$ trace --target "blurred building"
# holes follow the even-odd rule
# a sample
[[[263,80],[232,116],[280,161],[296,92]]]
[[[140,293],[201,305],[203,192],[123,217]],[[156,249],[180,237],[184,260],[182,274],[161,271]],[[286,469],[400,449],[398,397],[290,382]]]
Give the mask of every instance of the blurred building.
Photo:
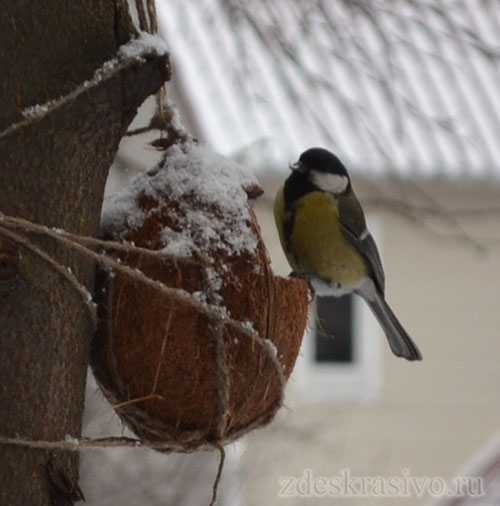
[[[387,299],[423,352],[423,363],[410,363],[392,356],[376,322],[361,301],[347,298],[338,300],[334,312],[323,300],[317,303],[322,325],[312,325],[288,388],[286,405],[273,424],[248,436],[231,459],[233,487],[222,504],[348,504],[353,505],[428,504],[432,498],[429,493],[390,498],[310,496],[278,497],[285,477],[334,477],[346,469],[354,476],[410,477],[437,478],[450,482],[458,473],[484,477],[485,495],[476,499],[434,498],[441,506],[498,504],[494,490],[500,476],[498,443],[494,442],[500,419],[500,335],[500,227],[500,99],[498,94],[500,46],[500,11],[495,0],[472,2],[441,1],[403,2],[274,2],[260,3],[207,0],[195,2],[158,1],[161,27],[171,47],[175,78],[169,92],[190,132],[216,149],[255,168],[266,194],[256,202],[257,216],[277,274],[286,275],[290,272],[278,243],[272,216],[272,196],[287,174],[287,166],[306,148],[318,144],[338,153],[352,171],[355,189],[363,202],[371,228],[380,247],[387,278]],[[143,149],[144,138],[137,138],[124,145],[120,155],[127,166],[147,167],[157,154]],[[146,467],[157,474],[160,461]],[[189,477],[177,490],[189,490]],[[336,339],[325,338],[323,330],[332,331]],[[194,477],[200,461],[194,457]],[[215,463],[208,462],[208,470],[215,472]]]
[[[305,2],[247,3],[206,0],[194,6],[179,1],[160,4],[160,20],[173,54],[179,105],[199,137],[218,150],[256,167],[266,194],[257,202],[257,213],[276,273],[287,275],[289,271],[277,239],[272,216],[272,202],[275,191],[287,174],[287,167],[305,148],[319,144],[338,153],[355,175],[355,188],[368,210],[368,218],[382,252],[387,278],[387,298],[423,351],[423,364],[408,363],[392,356],[375,320],[359,300],[338,300],[335,314],[320,305],[321,326],[331,326],[337,342],[327,339],[314,326],[304,340],[302,355],[288,389],[288,409],[281,412],[280,421],[248,438],[242,494],[247,505],[276,500],[279,476],[301,476],[305,468],[320,476],[332,476],[344,467],[361,476],[398,476],[408,468],[411,475],[450,478],[489,441],[500,423],[499,313],[500,251],[498,247],[500,187],[500,101],[496,89],[499,81],[500,13],[496,2],[356,2]],[[428,496],[405,499],[409,505],[430,500]],[[309,498],[307,503],[332,503],[332,498]],[[280,499],[285,504],[303,504],[305,498]],[[349,504],[372,504],[372,499],[350,499]]]
[[[302,355],[287,389],[289,409],[269,429],[251,436],[246,455],[254,476],[246,490],[250,498],[255,482],[268,498],[277,493],[279,476],[302,476],[304,469],[312,469],[316,476],[335,476],[346,467],[356,476],[399,476],[407,472],[419,477],[440,477],[448,481],[493,438],[498,429],[500,417],[499,391],[500,373],[497,362],[500,351],[499,331],[500,317],[497,307],[500,272],[500,253],[494,248],[478,251],[468,235],[450,240],[431,233],[424,227],[437,225],[434,221],[420,216],[413,222],[395,212],[384,210],[367,214],[381,251],[386,271],[388,300],[425,356],[422,363],[409,363],[392,355],[372,315],[360,300],[353,300],[349,311],[340,307],[332,314],[334,339],[329,341],[314,327],[304,339]],[[500,187],[484,182],[436,180],[418,185],[447,208],[490,205],[495,208],[500,196]],[[274,271],[284,275],[290,271],[277,240],[271,213],[273,183],[267,182],[264,187],[270,190],[257,206],[258,217],[272,258]],[[479,237],[498,237],[498,216],[494,214],[462,225]],[[375,198],[371,183],[358,176],[354,186],[366,201]],[[351,352],[347,353],[334,344],[336,340],[350,339]],[[345,504],[372,504],[373,498],[348,498]],[[309,498],[307,504],[329,504],[332,498]],[[405,504],[424,504],[430,497],[413,497]],[[395,185],[381,179],[376,185],[386,191]],[[411,190],[412,184],[399,181],[396,191]],[[303,504],[304,497],[281,500],[286,504]],[[323,310],[323,325],[331,325],[329,315]],[[254,496],[247,504],[259,504],[260,498]],[[380,499],[380,504],[391,504],[388,499]],[[336,499],[335,504],[343,504],[342,499]]]

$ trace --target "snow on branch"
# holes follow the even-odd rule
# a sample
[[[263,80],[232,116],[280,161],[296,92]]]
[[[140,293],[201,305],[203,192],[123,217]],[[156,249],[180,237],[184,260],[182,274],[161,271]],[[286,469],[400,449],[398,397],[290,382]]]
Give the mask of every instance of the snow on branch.
[[[84,81],[67,94],[44,103],[31,106],[23,110],[22,114],[25,119],[12,124],[0,133],[0,140],[22,129],[39,121],[46,116],[78,98],[79,96],[93,88],[98,87],[124,70],[135,65],[145,63],[149,57],[166,57],[168,53],[167,45],[159,36],[141,32],[139,37],[130,41],[118,49],[117,56],[104,62],[94,73],[93,77],[89,80]]]

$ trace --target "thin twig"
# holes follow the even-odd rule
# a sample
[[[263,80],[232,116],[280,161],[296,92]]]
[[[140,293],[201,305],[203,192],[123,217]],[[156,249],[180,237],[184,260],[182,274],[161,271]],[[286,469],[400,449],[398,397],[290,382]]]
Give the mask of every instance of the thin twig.
[[[217,449],[220,455],[219,459],[219,463],[217,473],[213,484],[212,491],[212,497],[209,506],[215,506],[217,499],[217,494],[220,483],[225,462],[225,451],[223,447],[219,445]]]
[[[125,253],[136,253],[150,258],[170,260],[175,263],[192,264],[197,264],[204,263],[203,258],[195,259],[191,257],[181,257],[164,253],[162,250],[153,250],[137,246],[130,243],[98,239],[93,237],[71,233],[60,229],[52,229],[44,225],[42,225],[20,218],[7,216],[0,213],[0,222],[37,234],[51,237],[57,240],[59,236],[64,236],[78,243],[102,249],[106,251],[117,251]]]
[[[139,135],[149,132],[156,129],[156,126],[152,126],[150,123],[149,125],[129,130],[123,136],[127,137]]]
[[[0,235],[4,236],[23,248],[28,250],[50,266],[51,269],[62,277],[66,281],[67,281],[78,294],[84,303],[84,305],[87,309],[88,315],[94,329],[96,328],[97,322],[96,307],[88,290],[79,282],[74,274],[57,262],[51,257],[36,246],[32,242],[16,233],[11,231],[0,225]]]
[[[441,203],[423,188],[416,183],[411,184],[415,191],[419,193],[428,203],[436,209],[440,216],[451,228],[455,228],[458,237],[461,237],[464,242],[467,243],[479,252],[484,253],[487,248],[480,242],[466,231],[456,216],[448,213]]]
[[[146,4],[149,17],[150,26],[150,30],[149,31],[154,34],[158,32],[158,24],[157,13],[156,9],[155,0],[146,0]]]
[[[470,219],[471,220],[494,216],[500,212],[500,208],[493,206],[489,208],[469,208],[446,209],[441,206],[437,207],[416,205],[396,199],[382,197],[364,200],[364,204],[367,209],[382,209],[395,214],[399,217],[410,221],[413,225],[421,227],[425,231],[441,240],[449,240],[467,246],[480,253],[484,253],[499,244],[500,237],[476,237],[469,234],[458,220]],[[455,229],[456,233],[441,232],[431,225],[430,221],[439,222],[451,229]]]
[[[150,393],[150,394],[125,401],[113,404],[112,405],[113,409],[116,410],[122,409],[131,405],[136,404],[150,400],[163,400],[165,399],[162,395],[154,393]]]
[[[155,0],[146,0],[146,4],[149,20],[149,32],[153,34],[157,34],[159,29],[157,13]],[[162,85],[156,94],[157,108],[157,113],[161,120],[165,120],[165,110],[166,96],[165,87]],[[142,9],[142,0],[136,0],[136,3],[140,3]],[[163,121],[162,130],[164,129],[165,121]]]
[[[174,311],[175,310],[171,309],[165,325],[164,335],[161,346],[159,359],[158,360],[157,368],[155,374],[151,395],[156,394],[157,386],[158,388],[159,379],[163,362],[164,355],[166,347],[166,344],[169,333]]]
[[[176,447],[171,443],[155,441],[148,441],[135,438],[125,437],[85,438],[78,438],[67,437],[66,439],[57,441],[35,440],[20,438],[13,438],[0,436],[0,445],[10,445],[35,449],[48,450],[77,451],[116,448],[141,448],[159,450],[169,450]]]
[[[143,31],[149,31],[144,7],[143,2],[142,0],[136,0],[135,3],[138,15],[139,22],[139,26],[142,32]]]
[[[56,99],[51,100],[45,104],[36,106],[25,110],[25,119],[12,124],[4,130],[0,132],[0,140],[30,125],[37,123],[49,114],[59,109],[65,105],[76,100],[81,95],[88,92],[91,89],[100,86],[106,81],[112,78],[124,70],[128,68],[144,61],[144,57],[146,57],[157,53],[154,48],[145,48],[142,53],[131,57],[116,57],[103,63],[99,69],[95,71],[93,78],[78,85],[71,92]]]
[[[400,211],[403,211],[409,214],[442,219],[443,212],[463,219],[481,219],[496,215],[500,215],[500,206],[493,205],[491,206],[472,207],[468,208],[437,209],[436,207],[428,206],[415,205],[399,199],[387,197],[371,198],[363,199],[364,206],[368,207]]]

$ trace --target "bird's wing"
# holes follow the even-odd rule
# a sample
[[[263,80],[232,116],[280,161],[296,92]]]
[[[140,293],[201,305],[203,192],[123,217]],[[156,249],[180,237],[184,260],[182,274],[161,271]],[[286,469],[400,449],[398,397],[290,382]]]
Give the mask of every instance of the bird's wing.
[[[292,269],[296,269],[296,262],[291,250],[290,241],[292,233],[294,220],[294,211],[287,208],[284,196],[284,191],[282,187],[276,194],[274,205],[274,213],[275,221],[278,231],[281,244],[284,252]]]
[[[367,262],[372,273],[376,284],[382,294],[385,292],[385,276],[381,259],[375,242],[372,236],[367,229],[364,214],[360,204],[352,190],[348,195],[338,197],[339,220],[342,226],[346,238],[356,250],[360,252]]]

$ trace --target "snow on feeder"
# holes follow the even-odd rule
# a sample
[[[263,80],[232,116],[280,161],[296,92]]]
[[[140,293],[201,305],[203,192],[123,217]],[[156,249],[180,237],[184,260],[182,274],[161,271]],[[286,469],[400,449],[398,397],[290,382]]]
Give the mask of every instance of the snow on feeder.
[[[308,307],[308,290],[304,281],[273,276],[255,216],[248,203],[248,195],[255,194],[259,187],[238,165],[193,142],[172,145],[158,166],[134,179],[126,190],[108,199],[103,213],[102,232],[107,239],[120,240],[159,253],[153,256],[136,250],[115,255],[125,264],[168,286],[190,292],[200,303],[196,305],[159,291],[124,273],[116,272],[98,285],[97,290],[107,291],[100,308],[100,328],[93,345],[92,364],[98,382],[122,419],[139,437],[168,444],[170,450],[188,451],[229,442],[271,420],[281,405],[284,383],[292,371],[306,326]],[[238,321],[241,325],[227,325],[220,320],[225,317]]]

